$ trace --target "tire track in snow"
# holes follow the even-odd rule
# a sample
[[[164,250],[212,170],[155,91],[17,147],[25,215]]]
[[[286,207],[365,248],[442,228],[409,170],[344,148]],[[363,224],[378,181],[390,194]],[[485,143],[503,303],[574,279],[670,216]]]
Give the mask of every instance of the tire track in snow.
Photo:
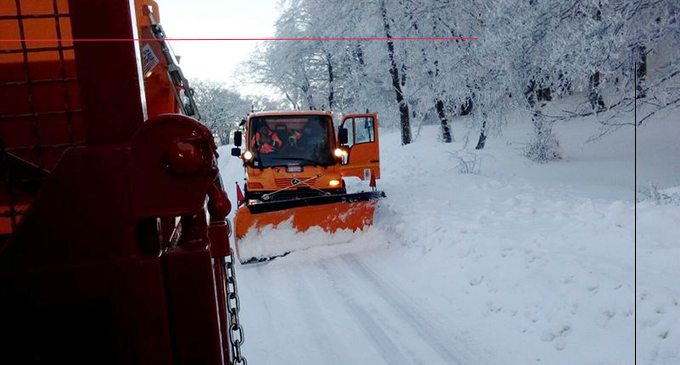
[[[388,335],[374,319],[365,309],[349,299],[351,296],[345,290],[341,288],[338,282],[334,277],[342,275],[341,270],[335,271],[333,274],[324,262],[316,263],[325,273],[329,280],[337,290],[332,292],[343,302],[349,307],[348,312],[355,321],[362,329],[370,340],[374,342],[378,351],[388,365],[409,365],[406,357]]]
[[[372,288],[408,324],[447,364],[467,365],[484,364],[492,364],[487,358],[478,351],[461,351],[462,348],[476,347],[461,335],[451,336],[450,331],[435,330],[435,325],[421,314],[419,309],[413,304],[398,296],[399,290],[386,281],[364,263],[352,255],[342,255],[341,257],[359,278],[361,282],[369,284]],[[456,342],[460,343],[455,349],[450,347]],[[449,339],[446,343],[441,339]]]
[[[330,355],[336,364],[340,364],[342,359],[338,352],[338,343],[333,344],[329,338],[338,338],[332,328],[327,326],[319,334],[319,325],[324,322],[318,318],[312,318],[313,314],[323,313],[318,302],[317,292],[312,286],[307,275],[302,275],[301,280],[302,286],[294,285],[295,289],[295,297],[297,298],[298,308],[304,308],[306,315],[302,316],[309,333],[318,333],[318,335],[314,336],[314,340],[321,353]]]

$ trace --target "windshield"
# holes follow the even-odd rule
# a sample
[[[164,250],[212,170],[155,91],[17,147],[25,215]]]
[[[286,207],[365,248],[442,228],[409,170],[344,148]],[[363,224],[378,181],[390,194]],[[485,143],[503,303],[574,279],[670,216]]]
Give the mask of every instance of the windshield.
[[[253,162],[254,167],[264,167],[294,165],[329,165],[335,162],[331,153],[330,134],[328,117],[322,116],[269,116],[265,117],[250,118],[250,149],[255,155]]]

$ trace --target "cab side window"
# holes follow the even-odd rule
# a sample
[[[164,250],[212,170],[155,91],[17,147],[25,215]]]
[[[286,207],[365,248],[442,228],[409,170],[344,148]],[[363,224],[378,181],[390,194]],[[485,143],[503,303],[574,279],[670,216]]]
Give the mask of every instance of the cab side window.
[[[348,132],[348,141],[346,145],[351,148],[353,146],[354,142],[354,120],[352,119],[347,119],[343,126]]]
[[[358,117],[354,119],[354,125],[356,132],[354,143],[356,144],[373,142],[375,141],[374,124],[374,119],[371,117]],[[352,135],[350,130],[350,141]]]

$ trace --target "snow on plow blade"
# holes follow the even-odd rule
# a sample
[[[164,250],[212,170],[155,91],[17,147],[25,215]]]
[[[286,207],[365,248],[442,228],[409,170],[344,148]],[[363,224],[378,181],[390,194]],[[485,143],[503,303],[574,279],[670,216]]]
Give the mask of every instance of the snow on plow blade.
[[[266,227],[276,228],[280,224],[285,222],[291,225],[298,232],[304,232],[313,227],[319,227],[325,231],[331,233],[345,229],[356,231],[372,224],[375,207],[379,198],[385,197],[384,192],[361,192],[363,193],[335,195],[261,203],[241,206],[237,211],[234,221],[235,231],[235,242],[237,254],[242,263],[265,261],[272,258],[285,255],[296,249],[302,249],[298,244],[290,242],[277,242],[273,244],[265,243],[268,247],[252,247],[252,242],[245,242],[245,246],[238,241],[250,233],[259,232]]]

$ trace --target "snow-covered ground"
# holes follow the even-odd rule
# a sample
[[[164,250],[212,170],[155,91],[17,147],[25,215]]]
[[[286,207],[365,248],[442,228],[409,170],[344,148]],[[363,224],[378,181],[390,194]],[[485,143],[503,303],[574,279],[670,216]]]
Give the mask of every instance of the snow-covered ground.
[[[680,364],[680,247],[678,237],[680,221],[679,193],[669,204],[660,205],[650,199],[637,203],[637,231],[635,224],[635,136],[632,128],[624,129],[595,143],[583,144],[598,128],[590,118],[554,126],[565,153],[564,161],[534,165],[521,156],[522,146],[530,139],[531,126],[513,115],[503,135],[490,138],[483,152],[480,174],[461,174],[458,169],[463,129],[453,121],[458,143],[438,144],[436,126],[425,127],[412,145],[401,146],[398,133],[381,131],[382,178],[377,185],[388,195],[377,207],[374,226],[363,232],[339,232],[333,236],[317,231],[298,234],[284,228],[245,239],[265,241],[296,240],[316,247],[265,263],[238,267],[242,322],[247,335],[243,350],[250,363],[305,364],[497,364],[502,365],[551,364]],[[651,121],[647,127],[638,131],[638,186],[655,186],[671,200],[673,189],[663,190],[680,185],[680,156],[676,141],[680,133],[677,118],[668,116]],[[241,164],[221,148],[220,168],[232,198],[234,181],[243,181]]]

